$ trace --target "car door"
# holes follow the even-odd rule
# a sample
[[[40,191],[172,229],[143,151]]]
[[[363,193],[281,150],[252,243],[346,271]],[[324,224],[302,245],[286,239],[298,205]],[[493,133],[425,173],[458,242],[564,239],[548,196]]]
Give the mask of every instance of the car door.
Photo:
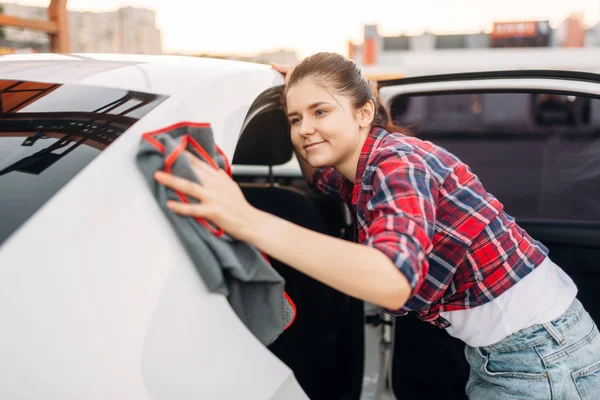
[[[578,296],[595,320],[600,321],[600,177],[600,75],[573,72],[531,71],[511,71],[422,77],[380,82],[380,98],[389,108],[392,118],[398,125],[408,127],[416,137],[441,145],[467,163],[482,182],[485,188],[503,203],[508,214],[514,216],[519,224],[549,249],[551,258],[573,278],[579,289]],[[394,320],[393,360],[388,380],[399,399],[428,398],[461,399],[466,397],[464,390],[468,377],[468,368],[463,351],[463,343],[451,337],[445,332],[415,318],[408,316]]]

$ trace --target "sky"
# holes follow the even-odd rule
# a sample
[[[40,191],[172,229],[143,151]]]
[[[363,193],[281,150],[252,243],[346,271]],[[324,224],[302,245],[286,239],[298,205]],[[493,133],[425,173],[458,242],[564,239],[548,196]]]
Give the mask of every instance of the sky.
[[[192,54],[203,53],[225,54],[230,53],[249,54],[283,48],[296,51],[300,58],[319,51],[347,52],[347,40],[361,41],[363,24],[378,24],[380,35],[417,34],[427,31],[440,34],[490,31],[495,21],[550,20],[552,26],[557,27],[570,13],[583,12],[585,22],[590,25],[600,22],[600,0],[395,0],[309,0],[293,1],[271,0],[101,0],[68,0],[67,8],[74,11],[112,11],[125,6],[149,8],[156,12],[157,26],[162,32],[163,52]],[[50,0],[8,0],[22,4],[47,6]]]

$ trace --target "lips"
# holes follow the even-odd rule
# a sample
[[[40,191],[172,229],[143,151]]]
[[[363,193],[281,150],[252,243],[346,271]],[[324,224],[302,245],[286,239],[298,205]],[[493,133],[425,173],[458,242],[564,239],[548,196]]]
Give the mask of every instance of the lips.
[[[320,144],[325,143],[325,141],[319,141],[321,142],[317,142],[306,145],[304,147],[305,150],[308,150],[315,147],[316,146]]]

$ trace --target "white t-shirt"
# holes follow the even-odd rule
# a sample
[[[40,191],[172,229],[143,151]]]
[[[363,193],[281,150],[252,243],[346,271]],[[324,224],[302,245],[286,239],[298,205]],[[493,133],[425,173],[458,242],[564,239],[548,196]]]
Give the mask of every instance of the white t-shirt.
[[[453,311],[441,312],[440,315],[451,323],[450,327],[446,328],[447,332],[452,336],[460,339],[470,346],[475,347],[487,346],[498,342],[512,334],[537,324],[549,322],[557,318],[567,310],[577,295],[577,287],[571,278],[558,266],[547,257],[538,267],[497,298],[483,305],[469,309]]]

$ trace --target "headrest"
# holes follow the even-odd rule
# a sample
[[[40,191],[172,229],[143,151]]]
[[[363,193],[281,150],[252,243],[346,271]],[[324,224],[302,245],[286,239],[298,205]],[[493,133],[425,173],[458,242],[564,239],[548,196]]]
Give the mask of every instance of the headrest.
[[[249,110],[242,128],[240,137],[231,164],[241,165],[264,166],[272,166],[285,164],[292,159],[293,149],[290,137],[289,123],[280,102],[280,94],[283,87],[279,86],[268,90],[259,96]]]

